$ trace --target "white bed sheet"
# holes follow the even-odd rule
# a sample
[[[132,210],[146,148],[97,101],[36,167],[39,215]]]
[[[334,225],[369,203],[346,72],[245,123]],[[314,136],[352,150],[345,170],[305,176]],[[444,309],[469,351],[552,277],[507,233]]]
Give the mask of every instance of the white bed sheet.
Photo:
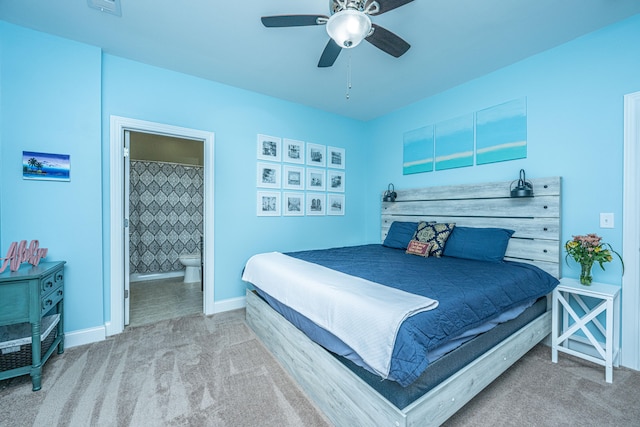
[[[253,284],[276,299],[332,333],[355,351],[369,367],[384,378],[388,377],[393,349],[400,324],[407,318],[415,314],[436,308],[439,304],[435,300],[382,285],[276,252],[254,255],[247,263],[243,273],[243,280]]]

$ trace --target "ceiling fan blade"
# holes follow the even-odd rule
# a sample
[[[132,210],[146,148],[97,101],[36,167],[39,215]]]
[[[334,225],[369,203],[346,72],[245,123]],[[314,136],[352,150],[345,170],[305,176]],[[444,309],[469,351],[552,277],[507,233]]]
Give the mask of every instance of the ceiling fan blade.
[[[330,38],[322,54],[317,67],[331,67],[336,60],[342,49],[334,40]]]
[[[379,10],[375,13],[370,14],[373,15],[379,15],[387,12],[394,9],[402,6],[413,1],[414,0],[376,0],[379,5]]]
[[[375,24],[371,24],[374,29],[372,34],[365,38],[371,44],[385,52],[397,58],[403,55],[411,46],[404,40],[395,34],[384,28]]]
[[[279,15],[277,16],[270,16],[262,17],[261,20],[265,27],[289,27],[306,26],[321,25],[325,24],[329,17],[322,15]]]

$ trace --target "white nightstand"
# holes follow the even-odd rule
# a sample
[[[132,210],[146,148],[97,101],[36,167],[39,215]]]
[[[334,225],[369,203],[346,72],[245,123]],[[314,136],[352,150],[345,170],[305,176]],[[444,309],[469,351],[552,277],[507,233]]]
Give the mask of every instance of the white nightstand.
[[[559,351],[605,366],[605,381],[611,384],[613,377],[613,366],[619,367],[619,321],[620,287],[601,283],[593,283],[589,286],[582,285],[578,280],[562,278],[559,284],[553,292],[552,306],[552,362],[557,363]],[[604,343],[598,341],[588,327],[589,323],[595,326],[605,338]],[[589,308],[581,298],[589,297],[601,300],[595,307]],[[598,320],[597,316],[604,311],[606,319],[605,326]],[[586,337],[576,335],[577,331],[581,331]],[[593,355],[589,354],[591,349],[595,349]],[[563,318],[560,323],[560,314]]]

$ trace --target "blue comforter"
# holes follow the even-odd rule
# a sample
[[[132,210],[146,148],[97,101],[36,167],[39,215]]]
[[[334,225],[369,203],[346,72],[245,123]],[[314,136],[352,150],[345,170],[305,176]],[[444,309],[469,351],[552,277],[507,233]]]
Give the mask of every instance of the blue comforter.
[[[430,363],[425,356],[427,352],[436,348],[448,340],[497,316],[502,312],[526,301],[532,300],[547,294],[558,284],[558,280],[537,267],[525,263],[507,262],[496,263],[461,259],[452,257],[426,258],[407,254],[402,250],[385,247],[381,245],[365,245],[359,246],[289,253],[287,255],[318,264],[355,276],[437,300],[440,304],[436,309],[414,315],[403,322],[398,332],[393,352],[389,378],[405,386],[412,384]]]

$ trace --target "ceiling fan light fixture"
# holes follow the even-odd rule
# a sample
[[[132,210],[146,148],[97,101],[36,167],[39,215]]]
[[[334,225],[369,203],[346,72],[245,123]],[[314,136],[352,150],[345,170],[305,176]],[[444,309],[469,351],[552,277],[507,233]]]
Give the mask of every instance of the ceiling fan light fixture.
[[[327,34],[335,41],[337,45],[343,48],[352,48],[356,46],[366,37],[371,33],[371,20],[366,14],[360,11],[351,9],[345,9],[334,14],[330,17],[326,25]]]
[[[121,7],[120,0],[87,0],[88,6],[92,8],[97,9],[103,12],[111,14],[117,16],[121,17]]]

